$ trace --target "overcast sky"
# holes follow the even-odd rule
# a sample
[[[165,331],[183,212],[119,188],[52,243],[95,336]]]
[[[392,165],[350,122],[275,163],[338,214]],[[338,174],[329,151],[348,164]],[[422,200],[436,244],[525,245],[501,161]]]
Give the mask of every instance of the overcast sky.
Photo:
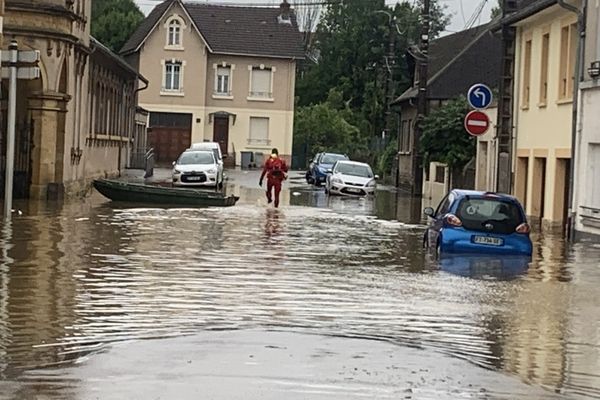
[[[447,11],[453,16],[450,24],[447,28],[449,32],[455,32],[464,29],[465,23],[469,21],[481,5],[485,4],[476,24],[488,22],[492,7],[497,3],[495,0],[441,0],[447,7]],[[200,2],[215,3],[228,3],[243,4],[245,3],[255,5],[259,4],[264,5],[277,5],[282,1],[278,0],[195,0]],[[160,3],[163,0],[135,0],[144,13],[148,14],[155,5]],[[396,0],[386,0],[386,3],[393,4]]]

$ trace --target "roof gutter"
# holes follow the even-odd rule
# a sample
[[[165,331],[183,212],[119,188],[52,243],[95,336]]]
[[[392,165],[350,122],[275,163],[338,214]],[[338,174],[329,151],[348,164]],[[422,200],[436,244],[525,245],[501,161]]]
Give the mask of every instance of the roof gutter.
[[[566,10],[577,14],[577,22],[579,38],[578,43],[575,64],[575,76],[573,88],[571,147],[571,156],[569,176],[568,216],[566,227],[568,240],[573,240],[576,217],[576,205],[574,203],[575,160],[577,147],[578,129],[578,124],[580,117],[580,109],[579,105],[580,101],[579,92],[580,83],[583,78],[583,61],[586,33],[585,28],[587,4],[587,0],[582,0],[582,9],[565,2],[565,0],[557,0],[558,4]]]

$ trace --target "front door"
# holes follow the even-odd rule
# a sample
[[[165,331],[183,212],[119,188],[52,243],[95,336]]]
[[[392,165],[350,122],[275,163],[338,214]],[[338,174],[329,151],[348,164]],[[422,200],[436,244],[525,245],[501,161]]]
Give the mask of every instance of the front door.
[[[228,147],[229,125],[229,117],[214,117],[214,125],[213,140],[220,144],[222,154],[224,155],[228,154]]]

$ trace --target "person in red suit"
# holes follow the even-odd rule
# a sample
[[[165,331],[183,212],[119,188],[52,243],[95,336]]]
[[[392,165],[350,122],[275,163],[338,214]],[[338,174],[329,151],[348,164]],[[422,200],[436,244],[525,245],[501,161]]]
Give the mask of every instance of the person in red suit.
[[[267,188],[266,195],[268,203],[274,202],[276,209],[279,205],[279,198],[282,186],[282,182],[287,178],[288,167],[284,159],[279,157],[278,151],[275,147],[272,151],[270,158],[265,162],[259,182],[259,186],[262,186],[265,175],[267,178]]]

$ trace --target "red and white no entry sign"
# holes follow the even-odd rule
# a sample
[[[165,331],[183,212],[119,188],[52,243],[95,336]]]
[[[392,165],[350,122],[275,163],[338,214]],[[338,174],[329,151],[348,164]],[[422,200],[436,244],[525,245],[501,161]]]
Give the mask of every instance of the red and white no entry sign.
[[[478,111],[470,111],[466,116],[464,121],[464,125],[466,130],[470,135],[477,136],[483,135],[489,128],[490,124],[490,121],[488,117],[484,112]]]

